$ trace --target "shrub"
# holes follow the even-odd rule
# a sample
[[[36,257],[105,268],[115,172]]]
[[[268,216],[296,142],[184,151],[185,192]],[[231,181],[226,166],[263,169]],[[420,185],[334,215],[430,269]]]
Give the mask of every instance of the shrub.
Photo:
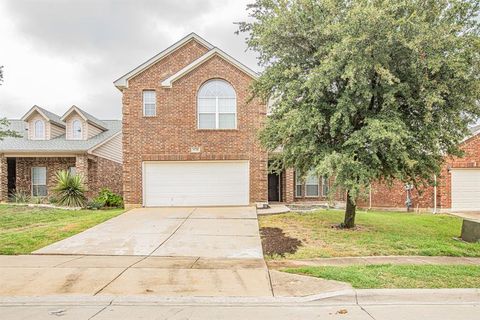
[[[103,202],[99,202],[94,199],[88,202],[87,203],[85,207],[87,209],[93,210],[97,210],[102,208],[104,207],[104,203]]]
[[[99,194],[94,200],[94,201],[99,203],[103,203],[103,206],[108,207],[123,207],[123,197],[113,192],[106,188],[102,188]]]
[[[55,196],[51,196],[49,197],[48,198],[48,203],[53,204],[58,204],[58,198]]]
[[[83,181],[83,177],[79,175],[72,175],[67,171],[64,170],[56,172],[57,184],[53,190],[57,199],[57,204],[72,207],[83,207],[86,201],[86,198],[84,194],[86,190]]]
[[[45,197],[36,196],[32,196],[31,198],[30,196],[30,201],[28,201],[32,204],[44,204],[46,199]]]
[[[30,195],[25,192],[21,191],[15,191],[10,194],[10,201],[16,203],[29,203],[30,201]]]

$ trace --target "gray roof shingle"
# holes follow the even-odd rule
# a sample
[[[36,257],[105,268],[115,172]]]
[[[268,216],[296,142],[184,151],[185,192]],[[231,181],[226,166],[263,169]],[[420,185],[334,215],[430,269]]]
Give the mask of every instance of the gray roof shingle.
[[[7,152],[84,152],[105,141],[121,131],[122,125],[121,120],[103,120],[102,122],[107,130],[87,140],[66,140],[65,134],[49,140],[31,140],[27,139],[27,123],[22,120],[9,120],[10,124],[8,128],[19,133],[23,137],[17,138],[10,137],[0,141],[0,153]]]

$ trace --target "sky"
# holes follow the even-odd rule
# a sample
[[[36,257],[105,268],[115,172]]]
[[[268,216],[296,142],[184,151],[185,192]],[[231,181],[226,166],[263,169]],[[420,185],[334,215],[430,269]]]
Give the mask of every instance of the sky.
[[[121,92],[114,87],[112,82],[191,32],[196,33],[254,70],[259,71],[254,51],[246,51],[245,34],[235,35],[238,26],[233,23],[248,20],[246,6],[254,0],[42,0],[1,0],[0,5],[0,66],[3,66],[4,80],[0,87],[0,118],[6,117],[13,119],[20,118],[35,104],[61,115],[72,105],[76,105],[101,119],[121,119]]]

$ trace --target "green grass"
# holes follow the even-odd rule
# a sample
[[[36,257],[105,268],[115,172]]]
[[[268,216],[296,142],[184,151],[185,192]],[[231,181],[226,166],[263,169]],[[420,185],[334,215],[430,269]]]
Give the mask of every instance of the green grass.
[[[107,210],[82,210],[76,211],[22,206],[0,205],[0,254],[26,254],[36,250],[49,244],[71,236],[120,214],[124,211],[123,209]]]
[[[343,221],[343,212],[334,210],[322,210],[309,213],[290,213],[278,215],[264,216],[259,218],[260,227],[272,227],[282,229],[287,236],[299,239],[303,243],[295,254],[286,254],[284,258],[289,259],[304,259],[320,257],[363,256],[394,255],[449,256],[465,256],[476,257],[480,256],[480,243],[466,243],[453,238],[460,236],[462,219],[444,214],[393,212],[358,212],[356,221],[357,225],[357,230],[344,230],[333,227]]]
[[[282,270],[287,272],[312,276],[327,279],[340,281],[349,283],[355,288],[369,289],[370,288],[480,288],[480,267],[469,265],[391,265],[372,265],[360,266],[360,265],[341,267],[310,267]]]

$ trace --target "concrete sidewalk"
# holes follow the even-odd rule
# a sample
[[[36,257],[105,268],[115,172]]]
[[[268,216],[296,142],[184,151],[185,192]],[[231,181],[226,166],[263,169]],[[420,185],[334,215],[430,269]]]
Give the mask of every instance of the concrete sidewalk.
[[[364,257],[350,257],[328,258],[322,258],[299,260],[271,260],[267,261],[267,265],[271,268],[277,269],[280,268],[290,268],[308,266],[342,266],[357,265],[386,264],[409,265],[480,265],[480,258],[476,257],[456,257],[442,256],[438,257],[418,256],[368,256]]]
[[[334,319],[383,320],[450,319],[469,320],[477,319],[480,312],[480,293],[478,289],[401,289],[383,289],[379,290],[349,290],[345,292],[307,301],[277,298],[263,299],[218,299],[195,298],[189,299],[181,298],[177,299],[150,297],[110,297],[104,296],[90,297],[8,298],[0,298],[0,312],[2,319],[34,319],[38,320],[62,318],[67,319],[184,319],[200,320],[205,319],[272,319],[281,320],[300,319],[304,320],[330,318]]]
[[[268,270],[263,259],[211,259],[196,257],[110,256],[41,255],[27,255],[25,256],[0,256],[0,296],[34,296],[69,295],[97,296],[108,295],[128,295],[178,297],[248,297],[303,296],[316,294],[322,292],[332,292],[351,288],[350,285],[340,282],[287,274],[273,270]]]

